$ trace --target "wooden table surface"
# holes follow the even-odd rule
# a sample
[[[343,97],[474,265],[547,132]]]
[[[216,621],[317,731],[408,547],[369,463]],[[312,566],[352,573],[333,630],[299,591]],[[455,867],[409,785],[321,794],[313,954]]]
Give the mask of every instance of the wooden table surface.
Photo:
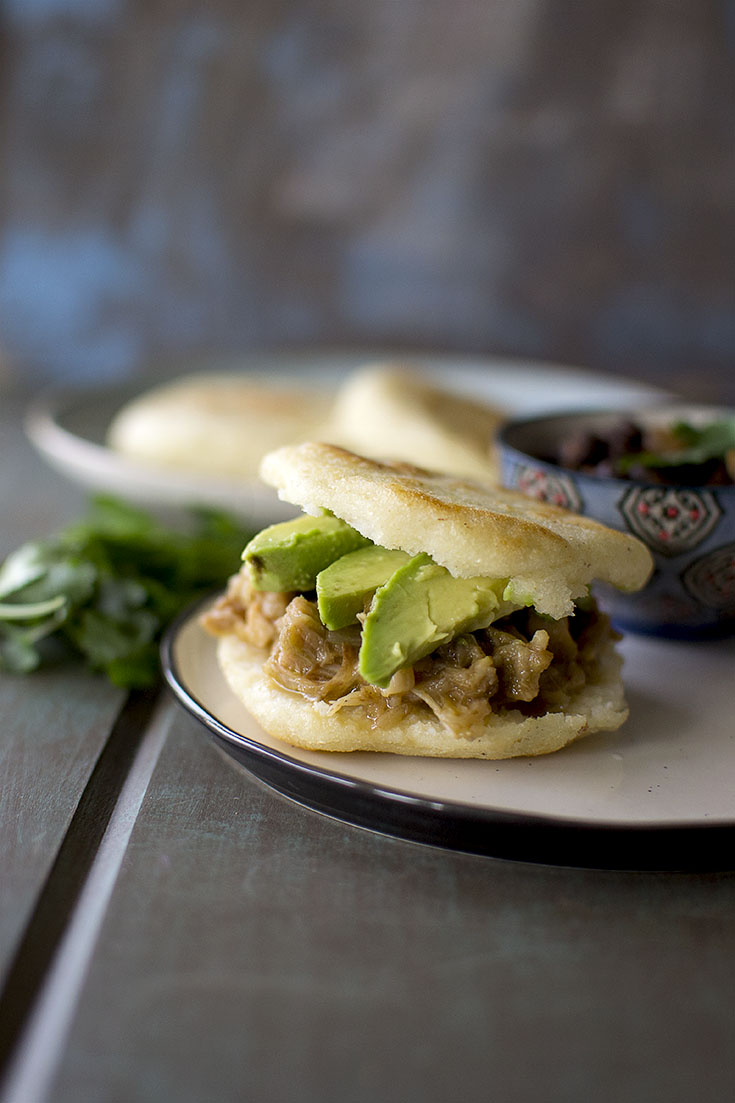
[[[95,1103],[237,1101],[422,1101],[473,1100],[656,1103],[731,1099],[735,1077],[735,873],[629,873],[515,863],[420,846],[342,824],[292,804],[225,759],[200,727],[165,691],[128,697],[86,672],[66,666],[25,677],[0,675],[0,752],[2,848],[0,852],[0,1052],[6,1073],[1,1103]],[[22,396],[0,396],[0,485],[3,507],[0,554],[79,515],[85,498],[35,456],[21,433]]]

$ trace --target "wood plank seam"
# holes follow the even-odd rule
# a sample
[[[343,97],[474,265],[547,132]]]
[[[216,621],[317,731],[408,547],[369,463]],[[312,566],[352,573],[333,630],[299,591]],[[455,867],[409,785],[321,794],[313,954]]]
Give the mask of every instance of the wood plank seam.
[[[124,784],[132,767],[160,694],[158,689],[132,692],[126,699],[92,770],[11,963],[0,997],[0,1085],[7,1072],[8,1066],[45,980],[49,968],[70,921]]]

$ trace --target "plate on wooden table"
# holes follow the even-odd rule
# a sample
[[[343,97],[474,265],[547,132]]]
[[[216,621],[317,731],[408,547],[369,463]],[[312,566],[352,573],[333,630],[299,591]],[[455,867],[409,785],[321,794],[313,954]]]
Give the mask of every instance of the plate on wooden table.
[[[199,720],[225,754],[269,786],[305,807],[355,825],[411,841],[500,858],[587,867],[632,870],[697,870],[732,869],[735,838],[735,739],[730,687],[735,666],[735,639],[695,644],[629,636],[620,645],[625,659],[624,676],[631,715],[619,732],[593,734],[552,755],[498,761],[431,759],[358,752],[343,754],[299,750],[267,735],[230,690],[216,662],[217,641],[200,626],[201,607],[190,611],[170,629],[161,647],[166,682],[184,708]]]
[[[26,431],[33,445],[51,466],[89,491],[113,494],[172,519],[187,507],[200,505],[225,509],[259,526],[293,515],[293,508],[279,501],[274,491],[254,477],[231,478],[178,470],[136,461],[111,449],[106,442],[109,427],[122,406],[165,380],[140,377],[137,381],[91,386],[58,386],[42,392],[32,401],[26,416]],[[408,362],[456,393],[497,405],[510,415],[568,408],[622,406],[662,399],[662,392],[643,384],[569,367],[497,358],[399,353],[383,350],[375,351],[272,353],[234,357],[181,365],[173,379],[192,372],[243,373],[246,377],[334,391],[351,372],[374,362]]]

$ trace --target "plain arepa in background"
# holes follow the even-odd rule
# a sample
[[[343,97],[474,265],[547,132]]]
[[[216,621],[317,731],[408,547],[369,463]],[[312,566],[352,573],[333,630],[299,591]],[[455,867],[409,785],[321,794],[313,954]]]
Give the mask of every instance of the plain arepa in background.
[[[256,475],[260,459],[269,449],[310,436],[321,436],[332,402],[331,395],[318,389],[288,385],[233,372],[227,373],[188,375],[145,391],[122,407],[110,424],[107,440],[110,447],[127,458],[157,466],[211,475],[252,477]]]
[[[419,368],[396,363],[375,363],[356,370],[330,388],[301,386],[297,381],[236,373],[191,374],[150,389],[125,404],[110,423],[106,443],[121,456],[154,466],[201,474],[234,477],[254,477],[263,454],[282,445],[307,440],[321,440],[336,443],[367,456],[411,462],[460,475],[468,475],[496,481],[498,472],[493,438],[505,414],[497,407],[459,395],[425,376]]]

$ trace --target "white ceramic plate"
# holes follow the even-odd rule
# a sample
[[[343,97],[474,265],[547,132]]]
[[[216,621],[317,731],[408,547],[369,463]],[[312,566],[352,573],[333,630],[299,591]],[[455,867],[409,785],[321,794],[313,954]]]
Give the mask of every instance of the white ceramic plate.
[[[617,733],[596,733],[550,756],[490,762],[415,758],[369,753],[332,754],[295,749],[265,734],[230,690],[216,663],[216,641],[200,627],[196,609],[170,630],[161,650],[166,679],[183,706],[201,721],[224,750],[262,780],[298,802],[354,824],[425,843],[508,858],[610,868],[643,869],[732,869],[735,838],[735,734],[731,686],[735,663],[735,640],[693,644],[629,636],[622,644],[630,718]]]
[[[293,514],[293,508],[278,501],[274,491],[254,479],[234,480],[181,473],[130,461],[104,445],[109,424],[122,405],[155,383],[150,379],[131,383],[91,387],[58,387],[42,393],[31,405],[26,416],[26,431],[32,443],[54,468],[89,490],[115,494],[139,505],[175,516],[186,505],[207,505],[227,509],[260,526]],[[571,408],[623,406],[661,399],[663,393],[639,384],[556,365],[467,357],[421,355],[408,358],[431,376],[458,391],[499,405],[513,415]],[[320,352],[259,355],[193,365],[181,365],[177,375],[205,369],[218,372],[242,371],[259,376],[283,378],[334,389],[348,373],[371,361],[406,359],[406,355],[383,350],[372,352]]]

